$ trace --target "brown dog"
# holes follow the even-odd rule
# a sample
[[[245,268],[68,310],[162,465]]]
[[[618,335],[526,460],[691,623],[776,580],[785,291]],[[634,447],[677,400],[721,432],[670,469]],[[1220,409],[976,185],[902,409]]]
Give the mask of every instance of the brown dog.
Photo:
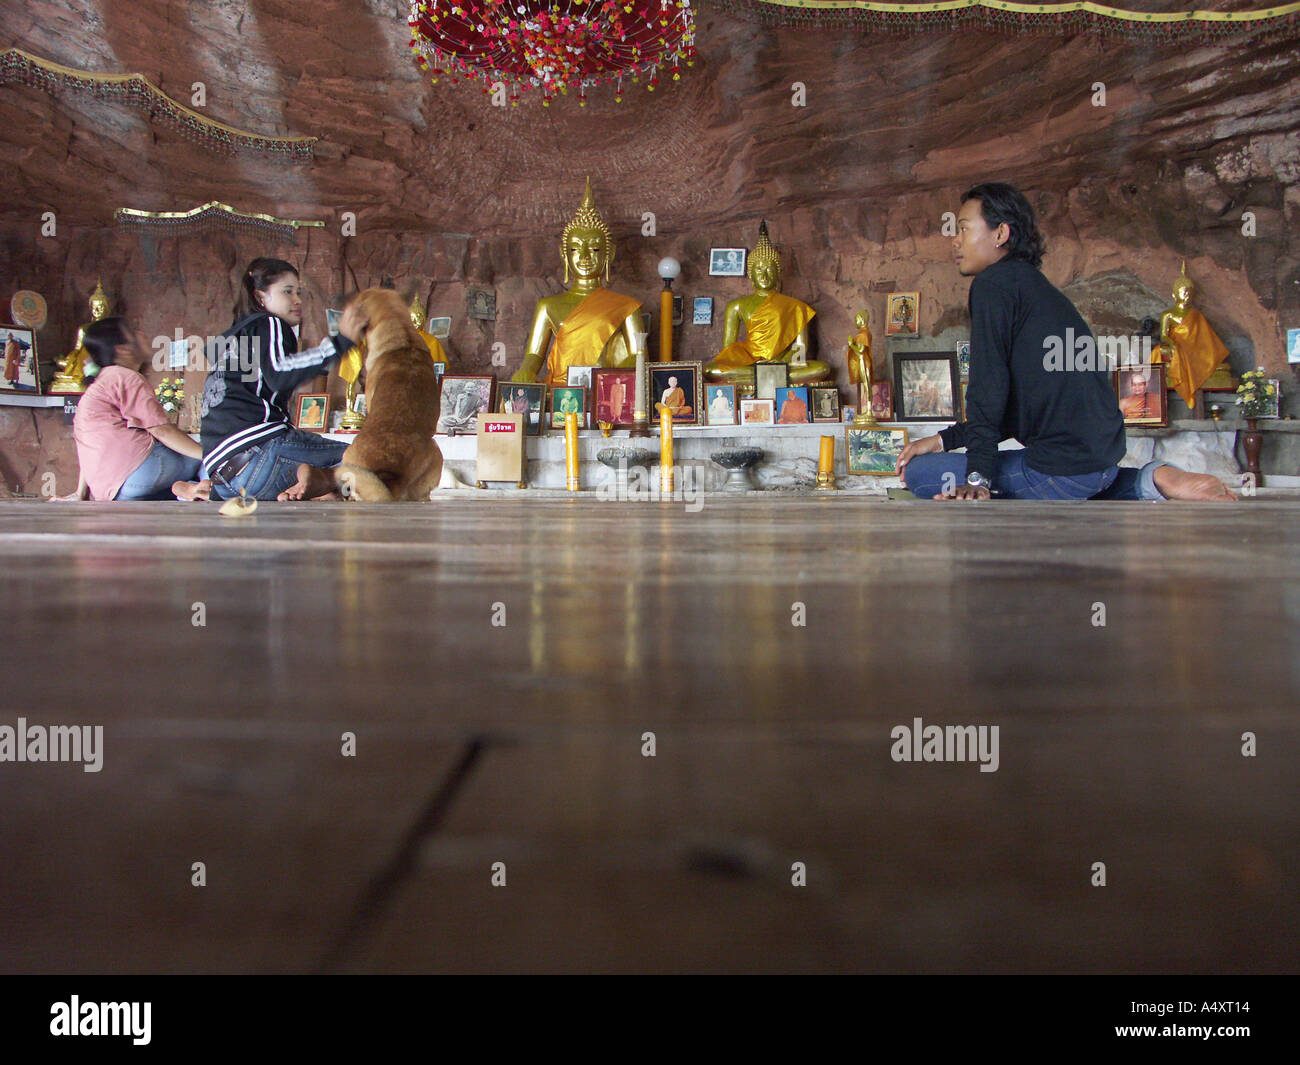
[[[429,350],[412,325],[407,307],[394,291],[374,288],[362,291],[354,300],[365,324],[367,413],[365,422],[334,472],[336,485],[344,498],[366,502],[428,500],[440,480],[444,460],[433,438],[439,412],[439,385]]]

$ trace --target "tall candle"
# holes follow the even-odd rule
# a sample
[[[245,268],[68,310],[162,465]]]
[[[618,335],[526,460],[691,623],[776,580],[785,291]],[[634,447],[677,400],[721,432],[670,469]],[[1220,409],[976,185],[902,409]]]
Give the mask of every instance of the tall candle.
[[[820,447],[818,471],[819,475],[829,475],[833,473],[834,453],[834,436],[823,435],[820,439]]]
[[[673,461],[673,448],[672,411],[666,408],[660,414],[661,449],[660,458],[661,482],[661,495],[671,495],[674,490]]]
[[[636,376],[634,392],[634,420],[645,423],[648,419],[648,410],[646,400],[646,387],[645,383],[646,369],[646,357],[643,350],[636,355]],[[642,337],[644,342],[644,333]]]
[[[672,362],[672,325],[673,295],[670,288],[666,287],[661,291],[660,306],[660,345],[659,362]]]
[[[568,491],[579,491],[578,461],[578,417],[576,413],[565,413],[565,442],[567,485]]]

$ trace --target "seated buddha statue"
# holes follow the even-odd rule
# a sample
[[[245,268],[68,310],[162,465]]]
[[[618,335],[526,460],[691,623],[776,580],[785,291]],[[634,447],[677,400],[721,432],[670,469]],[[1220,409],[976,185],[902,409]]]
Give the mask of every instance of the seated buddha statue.
[[[714,360],[704,365],[705,376],[711,381],[741,383],[752,381],[753,363],[780,361],[790,363],[789,379],[791,384],[804,384],[830,377],[829,364],[806,358],[808,347],[807,325],[816,312],[802,301],[780,293],[781,260],[763,221],[760,226],[758,242],[749,256],[747,272],[754,289],[750,294],[728,302],[724,314],[724,347]],[[746,340],[738,340],[741,324],[745,326]]]
[[[600,281],[607,278],[615,247],[610,229],[596,209],[589,177],[580,207],[562,232],[560,247],[564,263],[566,292],[541,299],[537,304],[522,365],[511,379],[516,382],[545,381],[549,386],[566,385],[569,366],[598,366],[624,368],[635,365],[636,356],[645,352],[645,338],[638,300],[602,287]]]
[[[1178,392],[1189,407],[1193,404],[1196,391],[1207,384],[1211,378],[1225,378],[1222,387],[1232,387],[1231,371],[1226,364],[1228,350],[1201,313],[1189,305],[1195,293],[1195,285],[1186,274],[1185,259],[1172,291],[1174,306],[1162,313],[1160,320],[1160,344],[1152,351],[1152,362],[1167,363],[1167,386]]]
[[[73,351],[57,362],[58,372],[52,380],[48,390],[52,393],[80,393],[87,390],[85,368],[89,355],[83,345],[84,331],[87,325],[82,325],[78,331]],[[109,302],[102,288],[102,281],[97,281],[96,287],[89,299],[89,305],[92,323],[105,317],[109,309]]]
[[[689,418],[693,412],[692,406],[688,404],[686,394],[680,386],[676,376],[669,376],[668,381],[668,386],[663,392],[659,400],[655,402],[654,408],[656,413],[661,413],[665,410],[670,411],[673,418]]]
[[[346,383],[345,396],[345,413],[342,428],[359,428],[365,418],[354,409],[359,378],[365,362],[366,350],[364,339],[360,345],[352,347],[341,359],[338,370],[340,378]],[[432,362],[446,364],[448,359],[439,339],[423,330],[427,320],[426,312],[414,293],[408,309],[412,324],[430,351]]]

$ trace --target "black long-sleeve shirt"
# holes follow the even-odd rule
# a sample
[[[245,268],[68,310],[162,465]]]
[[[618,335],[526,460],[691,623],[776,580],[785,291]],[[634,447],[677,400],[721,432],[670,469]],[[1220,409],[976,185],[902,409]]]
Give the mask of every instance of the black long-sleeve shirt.
[[[966,397],[966,420],[940,432],[945,451],[967,448],[967,470],[992,479],[999,441],[1014,438],[1026,448],[1026,463],[1036,471],[1051,475],[1091,474],[1118,464],[1126,450],[1125,431],[1107,369],[1048,369],[1046,357],[1055,343],[1067,348],[1071,330],[1074,338],[1093,336],[1075,307],[1038,269],[1020,259],[1005,259],[985,268],[972,280],[968,303],[971,320],[971,362]]]
[[[279,317],[263,310],[236,322],[221,336],[225,347],[209,355],[214,360],[205,383],[202,411],[201,440],[205,463],[209,470],[253,444],[288,431],[292,425],[285,404],[295,387],[326,371],[329,363],[347,352],[352,343],[340,335],[327,338],[315,347],[300,352],[292,329]]]

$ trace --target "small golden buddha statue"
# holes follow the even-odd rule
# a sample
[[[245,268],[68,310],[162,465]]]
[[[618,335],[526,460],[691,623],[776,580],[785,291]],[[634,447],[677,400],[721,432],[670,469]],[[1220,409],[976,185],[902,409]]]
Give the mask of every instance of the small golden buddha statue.
[[[54,377],[49,388],[49,393],[82,393],[86,390],[85,367],[90,354],[84,349],[83,342],[86,325],[82,325],[78,331],[73,351],[56,363],[59,372]],[[89,307],[91,315],[91,324],[107,316],[109,309],[109,301],[102,288],[102,280],[97,280],[97,284],[89,299]]]
[[[873,426],[877,423],[872,410],[871,399],[873,381],[872,336],[869,326],[869,311],[863,310],[856,315],[855,322],[859,332],[847,342],[847,361],[851,383],[859,385],[859,406],[853,424],[857,426]]]
[[[741,384],[752,380],[752,365],[757,362],[783,361],[790,363],[790,384],[802,384],[830,377],[830,365],[807,358],[808,344],[807,325],[816,312],[804,302],[778,292],[782,266],[779,253],[770,241],[765,221],[760,226],[758,241],[750,255],[747,270],[753,289],[750,294],[728,302],[724,314],[724,347],[715,359],[703,366],[708,380]],[[741,324],[745,327],[746,341],[738,341]]]
[[[1178,393],[1189,406],[1193,404],[1196,390],[1207,385],[1214,387],[1233,387],[1233,379],[1227,363],[1228,350],[1201,313],[1189,305],[1195,293],[1195,285],[1186,274],[1185,259],[1172,291],[1174,306],[1162,313],[1160,320],[1160,343],[1152,352],[1152,362],[1168,364],[1167,385]]]
[[[637,355],[646,352],[640,301],[600,286],[602,274],[607,281],[615,247],[611,232],[595,206],[589,177],[579,210],[563,230],[560,246],[565,268],[566,292],[541,299],[537,304],[522,365],[511,380],[518,382],[545,381],[549,386],[566,385],[569,366],[634,367]],[[539,377],[544,358],[548,361],[545,374]]]
[[[446,364],[448,361],[447,356],[438,338],[425,331],[424,327],[427,321],[426,313],[417,295],[413,294],[409,308],[409,312],[412,324],[429,349],[434,362]]]

